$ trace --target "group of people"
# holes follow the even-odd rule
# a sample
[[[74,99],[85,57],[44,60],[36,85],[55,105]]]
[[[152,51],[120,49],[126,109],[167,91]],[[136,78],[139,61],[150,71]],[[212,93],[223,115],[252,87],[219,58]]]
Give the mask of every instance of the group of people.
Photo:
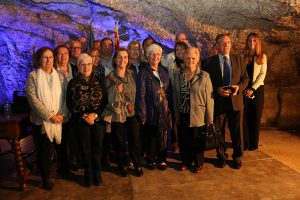
[[[126,152],[126,140],[136,175],[143,176],[144,158],[149,169],[157,168],[163,170],[167,169],[167,148],[170,140],[175,150],[178,146],[182,159],[181,170],[193,169],[197,174],[203,170],[204,158],[204,148],[198,148],[197,139],[200,133],[213,126],[222,133],[222,140],[225,140],[225,126],[227,121],[232,141],[234,168],[239,169],[242,165],[243,148],[253,150],[258,149],[258,139],[264,99],[263,87],[267,66],[266,56],[262,51],[261,40],[256,33],[248,34],[244,55],[231,54],[231,40],[229,34],[219,34],[216,39],[216,54],[203,61],[201,66],[201,50],[191,46],[184,33],[178,33],[176,37],[174,52],[162,57],[162,47],[149,36],[141,43],[137,41],[130,42],[127,48],[113,49],[113,41],[109,38],[104,38],[100,41],[95,41],[93,48],[84,53],[80,40],[73,40],[68,45],[59,45],[53,50],[47,47],[42,47],[35,52],[33,62],[36,69],[28,75],[26,87],[26,94],[31,110],[31,121],[33,125],[33,136],[37,154],[37,159],[42,179],[43,188],[51,190],[54,185],[50,178],[52,143],[54,144],[59,164],[58,172],[63,177],[69,177],[71,160],[80,161],[84,170],[84,183],[88,188],[91,184],[98,185],[102,183],[101,166],[109,167],[111,145],[115,152],[116,162],[121,176],[127,176],[129,168]],[[217,146],[218,167],[225,167],[227,157],[225,144]]]

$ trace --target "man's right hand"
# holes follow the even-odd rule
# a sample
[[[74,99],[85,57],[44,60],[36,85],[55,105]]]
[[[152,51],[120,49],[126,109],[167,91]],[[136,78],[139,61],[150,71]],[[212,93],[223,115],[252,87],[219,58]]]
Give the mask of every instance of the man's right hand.
[[[229,97],[231,93],[229,90],[225,90],[223,89],[227,86],[222,86],[218,88],[218,94],[223,97]]]

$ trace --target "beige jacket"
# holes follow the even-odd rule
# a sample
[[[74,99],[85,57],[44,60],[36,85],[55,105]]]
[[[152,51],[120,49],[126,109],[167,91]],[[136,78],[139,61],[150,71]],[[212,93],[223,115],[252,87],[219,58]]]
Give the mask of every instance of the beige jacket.
[[[197,72],[192,81],[190,91],[190,127],[200,127],[213,121],[214,106],[213,91],[212,84],[208,73],[198,68]],[[180,87],[183,76],[181,73],[174,73],[174,85],[175,89],[174,93],[176,101],[175,102],[176,111],[175,113],[175,117],[180,117]]]
[[[104,85],[107,91],[108,97],[108,102],[102,114],[102,116],[106,122],[119,122],[123,123],[126,121],[126,117],[131,117],[135,115],[135,106],[134,108],[136,93],[136,86],[132,70],[128,69],[127,68],[126,73],[126,74],[124,79],[118,77],[115,71],[113,71],[107,76],[106,77],[104,81]],[[119,83],[123,84],[123,92],[118,92],[116,84],[120,84]],[[128,110],[128,107],[129,103],[132,107],[132,110],[129,114]]]
[[[30,118],[32,123],[36,125],[41,125],[44,120],[48,120],[53,114],[55,114],[53,111],[48,109],[40,100],[37,95],[37,76],[36,71],[32,71],[28,76],[27,78],[26,89],[26,97],[31,109],[31,113]],[[64,114],[64,122],[67,122],[69,119],[69,112],[66,105],[66,99],[67,81],[64,76],[60,73],[58,73],[60,82],[61,82],[63,99],[63,104],[60,112]]]

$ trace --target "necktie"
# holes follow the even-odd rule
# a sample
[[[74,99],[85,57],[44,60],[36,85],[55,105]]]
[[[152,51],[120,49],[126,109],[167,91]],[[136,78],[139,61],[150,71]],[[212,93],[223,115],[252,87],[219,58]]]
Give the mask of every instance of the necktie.
[[[225,85],[229,85],[230,83],[230,67],[228,63],[228,59],[225,55],[223,58],[224,58],[224,63],[223,78],[223,84]]]

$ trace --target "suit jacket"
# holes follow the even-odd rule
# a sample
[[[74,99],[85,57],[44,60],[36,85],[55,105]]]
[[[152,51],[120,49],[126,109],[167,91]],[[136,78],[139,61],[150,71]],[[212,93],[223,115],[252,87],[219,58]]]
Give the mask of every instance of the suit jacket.
[[[249,78],[246,72],[246,67],[243,61],[242,57],[239,56],[234,54],[230,54],[231,65],[232,69],[232,74],[231,81],[232,85],[238,85],[239,87],[239,91],[237,95],[236,96],[224,97],[220,96],[217,91],[219,87],[224,86],[223,81],[222,74],[220,66],[219,56],[217,55],[210,57],[205,61],[203,68],[203,70],[207,71],[209,74],[212,82],[214,94],[214,99],[215,116],[217,115],[224,114],[225,112],[225,107],[224,105],[226,98],[230,98],[233,108],[234,111],[242,110],[243,108],[243,96],[242,91],[248,86]]]
[[[214,106],[213,91],[212,84],[208,73],[204,71],[197,67],[197,72],[191,82],[190,95],[190,127],[200,127],[213,121]],[[180,106],[180,86],[183,80],[185,71],[182,73],[174,73],[174,85],[175,107],[175,116],[179,118]]]

